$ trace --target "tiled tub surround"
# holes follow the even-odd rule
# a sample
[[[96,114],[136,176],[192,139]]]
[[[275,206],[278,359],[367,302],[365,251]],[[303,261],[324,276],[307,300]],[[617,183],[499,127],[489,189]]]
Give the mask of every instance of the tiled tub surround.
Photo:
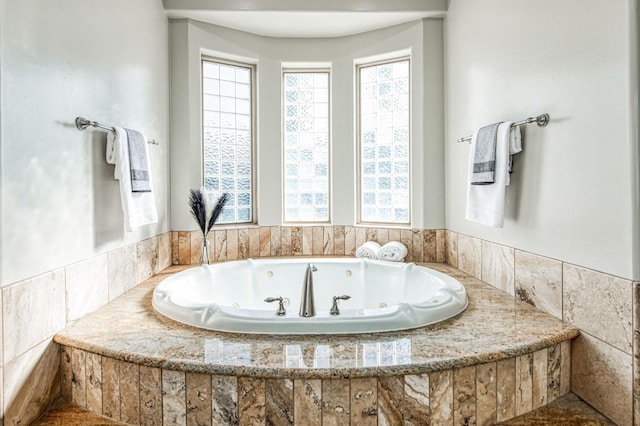
[[[39,416],[49,404],[60,396],[59,347],[52,342],[53,335],[71,322],[109,302],[171,264],[171,235],[167,233],[152,238],[128,245],[110,252],[63,267],[38,276],[4,286],[2,290],[2,321],[4,325],[1,378],[4,424],[29,424]]]
[[[62,393],[65,398],[90,410],[130,424],[355,424],[429,424],[494,424],[551,402],[570,390],[570,340],[578,334],[576,329],[447,265],[431,264],[433,268],[452,275],[464,284],[469,294],[470,305],[462,315],[439,324],[402,332],[339,336],[253,336],[220,333],[184,326],[157,315],[150,306],[152,289],[167,274],[185,267],[173,267],[147,281],[60,332],[54,339],[63,346],[61,371]]]
[[[640,302],[640,284],[579,266],[449,231],[446,231],[446,262],[534,306],[578,327],[581,332],[579,337],[573,341],[571,390],[599,411],[620,425],[640,424],[640,348],[639,317],[632,307],[637,307]]]

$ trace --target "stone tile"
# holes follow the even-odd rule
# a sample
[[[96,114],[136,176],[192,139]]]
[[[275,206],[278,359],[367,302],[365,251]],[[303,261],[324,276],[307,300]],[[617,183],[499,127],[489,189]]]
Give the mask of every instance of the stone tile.
[[[136,279],[138,283],[142,282],[152,276],[159,271],[158,264],[158,250],[159,252],[158,241],[156,238],[148,238],[150,239],[143,240],[136,243]]]
[[[483,281],[511,295],[515,295],[514,275],[515,253],[515,249],[485,241],[482,241],[481,245],[482,261],[482,281]]]
[[[238,259],[248,259],[250,256],[250,231],[247,227],[239,230],[238,235]]]
[[[294,419],[296,424],[312,426],[320,426],[322,423],[321,412],[322,408],[321,404],[322,400],[322,381],[318,379],[296,379],[294,382]]]
[[[547,379],[548,355],[546,347],[545,349],[539,350],[533,353],[532,391],[532,409],[536,409],[547,404],[547,392],[548,386]]]
[[[357,247],[356,244],[356,237],[355,228],[352,226],[345,226],[345,255],[350,256],[354,256]]]
[[[302,241],[303,237],[303,232],[302,227],[297,226],[292,228],[291,233],[291,254],[295,256],[302,255],[303,251]]]
[[[407,248],[408,253],[405,259],[406,262],[413,262],[413,234],[412,230],[408,229],[400,229],[400,240]]]
[[[572,343],[572,361],[571,388],[573,392],[603,414],[619,425],[628,425],[632,423],[633,412],[632,387],[633,383],[632,374],[633,357],[628,354],[585,333],[581,333]]]
[[[157,368],[140,365],[139,369],[140,403],[140,425],[151,426],[162,424],[162,380],[161,369]]]
[[[157,236],[158,240],[158,271],[163,270],[168,267],[172,264],[172,247],[171,232],[168,232]]]
[[[181,231],[177,232],[178,236],[178,264],[185,265],[191,264],[191,232],[187,231]]]
[[[350,424],[350,396],[349,394],[350,384],[348,379],[324,379],[322,382],[322,425],[334,425],[338,426]]]
[[[178,237],[179,233],[175,231],[173,231],[169,234],[171,234],[171,260],[173,265],[175,265],[179,264],[179,239]]]
[[[335,255],[339,255],[340,256],[345,255],[345,226],[337,225],[334,228],[334,251]]]
[[[423,262],[437,262],[437,231],[433,230],[422,230],[423,250]],[[415,250],[416,240],[414,242],[414,252]]]
[[[627,353],[632,355],[632,282],[630,281],[569,264],[565,263],[563,267],[563,311],[564,319],[597,338]]]
[[[477,397],[476,396],[476,366],[471,366],[453,370],[454,394],[454,402],[453,406],[454,424],[463,424],[472,425],[477,423],[476,406]]]
[[[103,386],[102,390],[103,398],[103,409],[102,414],[105,416],[115,420],[120,421],[120,386],[119,361],[105,356],[102,361],[102,380]]]
[[[72,370],[72,402],[77,405],[84,408],[87,408],[86,391],[86,352],[81,350],[74,349],[71,354],[72,356],[71,366]]]
[[[228,376],[212,375],[212,418],[214,426],[218,426],[235,425],[239,424],[238,413],[238,385],[236,376]]]
[[[560,396],[567,394],[571,388],[571,367],[572,359],[571,355],[572,349],[572,341],[565,341],[560,344],[560,359],[561,357],[560,366]]]
[[[101,255],[88,260],[65,267],[66,293],[66,314],[67,323],[71,322],[102,306],[108,302],[108,263],[106,255]]]
[[[213,230],[213,241],[211,241],[211,232],[209,235],[210,242],[214,243],[213,244],[213,257],[212,261],[214,262],[227,261],[227,230]]]
[[[47,407],[60,397],[60,347],[48,339],[3,365],[3,391],[4,425],[27,425],[36,420]]]
[[[239,239],[239,234],[237,229],[228,229],[227,232],[227,249],[226,258],[228,261],[237,260],[239,259],[239,249],[238,245]]]
[[[265,389],[265,380],[263,379],[248,377],[238,377],[238,415],[240,424],[265,424],[265,406],[266,402]]]
[[[516,416],[526,413],[532,410],[533,375],[533,354],[524,354],[526,355],[517,356],[515,360],[516,370],[515,412]]]
[[[496,424],[497,407],[496,403],[497,395],[497,365],[495,361],[490,363],[481,364],[476,367],[476,386],[477,408],[477,426],[488,426]]]
[[[468,273],[476,278],[481,279],[482,260],[481,251],[481,240],[466,235],[458,234],[458,263],[457,267],[461,270]]]
[[[453,406],[454,402],[453,385],[453,376],[451,370],[436,372],[429,373],[429,384],[430,390],[429,395],[429,399],[431,415],[431,424],[444,426],[454,424]]]
[[[203,259],[203,246],[204,238],[203,234],[199,231],[195,231],[190,234],[191,239],[190,246],[190,257],[189,264],[194,265],[199,265]],[[209,249],[209,262],[214,261],[215,257],[215,233],[210,232],[207,237],[207,242]],[[206,262],[206,253],[205,255],[205,264]]]
[[[186,372],[186,401],[187,415],[186,422],[190,425],[211,425],[212,419],[212,384],[211,375],[207,374],[195,373]]]
[[[350,380],[350,399],[351,425],[373,426],[377,426],[378,422],[378,403],[377,382],[376,378],[355,378]]]
[[[515,250],[515,293],[516,297],[558,318],[562,319],[562,262],[544,257],[539,256],[518,250]]]
[[[335,250],[334,233],[333,226],[323,226],[323,248],[322,255],[335,255]]]
[[[119,362],[120,404],[121,422],[128,424],[140,424],[140,397],[139,374],[139,366],[136,364],[120,361]]]
[[[294,425],[294,403],[293,380],[287,379],[265,379],[265,394],[269,396],[265,401],[265,421],[267,425],[280,426]]]
[[[367,229],[362,227],[355,227],[355,245],[356,249],[366,242],[367,242]]]
[[[260,256],[260,228],[249,228],[249,258],[255,258]]]
[[[397,228],[389,228],[388,231],[388,241],[401,241],[401,230]]]
[[[131,244],[107,253],[108,270],[108,300],[111,301],[125,292],[136,286],[137,282],[136,267],[136,254],[135,245]]]
[[[378,229],[374,228],[363,228],[363,229],[365,233],[365,240],[368,241],[375,241],[379,243],[378,234]]]
[[[281,246],[282,242],[281,230],[279,226],[270,226],[270,256],[282,256],[282,250]]]
[[[415,426],[429,424],[431,415],[430,410],[430,398],[429,373],[422,374],[404,375],[403,425],[408,426]]]
[[[302,255],[313,255],[313,228],[308,226],[302,228]]]
[[[435,261],[439,263],[446,263],[446,231],[442,229],[436,230],[436,257]]]
[[[547,348],[547,402],[551,402],[557,399],[561,396],[560,392],[561,372],[561,345],[557,344]]]
[[[500,422],[513,418],[515,416],[516,372],[516,362],[515,358],[510,358],[508,359],[497,361],[497,421]]]
[[[378,409],[378,423],[382,425],[395,425],[403,423],[403,412],[405,412],[403,405],[404,393],[404,380],[402,376],[392,376],[388,377],[377,377]]]
[[[82,408],[75,406],[68,402],[63,400],[58,400],[34,423],[30,426],[122,426],[122,423],[110,420],[98,414],[95,414]]]
[[[72,356],[73,348],[65,346],[61,346],[61,394],[62,398],[68,401],[72,401],[72,385],[73,381],[72,362]]]
[[[281,237],[281,256],[292,256],[292,244],[291,240],[292,236],[292,227],[283,227],[280,229]]]
[[[168,370],[162,369],[162,392],[163,396],[162,400],[163,424],[168,425],[186,425],[186,380],[184,372]]]
[[[445,237],[445,259],[446,263],[454,267],[458,267],[458,234],[447,230]]]
[[[412,258],[414,262],[425,262],[425,236],[423,230],[413,229],[412,232]],[[435,237],[435,232],[433,232],[433,237]],[[435,238],[433,238],[434,244],[435,242]],[[435,256],[431,256],[432,260]],[[435,249],[431,251],[435,252]]]
[[[377,228],[376,233],[377,231],[377,240],[380,245],[383,245],[389,242],[389,229],[387,228]]]
[[[59,330],[65,327],[65,276],[63,270],[58,270],[6,287],[2,289],[2,318],[0,318],[0,331],[4,322],[4,329],[3,350],[5,363],[10,361],[42,341],[50,337]],[[2,360],[2,355],[0,355],[0,363]]]
[[[322,255],[324,251],[324,227],[320,226],[312,226],[312,255],[317,256]]]
[[[95,413],[101,414],[103,410],[102,409],[102,356],[93,353],[86,352],[86,405],[87,409]]]
[[[259,256],[266,257],[271,255],[271,231],[270,227],[261,227],[259,231]]]

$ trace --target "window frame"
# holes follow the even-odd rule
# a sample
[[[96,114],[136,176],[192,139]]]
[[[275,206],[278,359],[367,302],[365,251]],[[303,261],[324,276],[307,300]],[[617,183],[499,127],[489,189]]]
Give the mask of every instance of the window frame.
[[[331,224],[333,215],[332,172],[332,71],[331,67],[283,67],[281,73],[281,149],[282,179],[281,183],[282,193],[281,201],[282,207],[282,225],[322,225]],[[327,89],[328,101],[328,128],[327,132],[328,140],[328,176],[327,180],[328,188],[327,192],[328,196],[328,216],[326,221],[294,221],[286,220],[286,192],[285,183],[286,179],[285,168],[285,157],[286,153],[285,144],[285,117],[284,113],[285,107],[285,73],[294,73],[298,74],[305,73],[326,73],[328,76],[328,85]]]
[[[258,223],[257,212],[257,167],[258,163],[257,158],[257,106],[258,102],[257,97],[257,64],[233,60],[222,57],[204,54],[200,54],[200,135],[201,157],[200,165],[201,183],[204,188],[205,184],[205,162],[204,117],[204,86],[203,88],[204,74],[203,70],[205,62],[210,62],[222,65],[228,65],[250,69],[250,83],[251,103],[250,107],[251,115],[251,128],[250,133],[251,141],[250,145],[251,153],[250,157],[251,171],[251,175],[250,179],[251,185],[250,195],[251,209],[250,208],[251,217],[250,221],[218,223],[219,226],[226,226],[249,225]],[[218,192],[222,194],[224,190],[220,189]]]
[[[368,61],[356,62],[354,69],[355,74],[354,78],[355,94],[355,118],[354,122],[355,126],[356,178],[356,225],[375,226],[401,227],[403,228],[412,226],[412,205],[413,199],[412,194],[413,184],[412,161],[412,148],[413,144],[412,119],[413,108],[412,101],[412,74],[411,70],[412,62],[410,54],[405,54],[398,56],[391,56],[383,59]],[[362,136],[361,123],[361,85],[360,72],[362,68],[394,63],[404,61],[408,61],[408,93],[409,101],[408,124],[409,135],[408,148],[408,187],[407,191],[408,195],[408,222],[382,222],[366,221],[362,220],[362,196],[363,192],[362,187],[362,147],[361,140]]]

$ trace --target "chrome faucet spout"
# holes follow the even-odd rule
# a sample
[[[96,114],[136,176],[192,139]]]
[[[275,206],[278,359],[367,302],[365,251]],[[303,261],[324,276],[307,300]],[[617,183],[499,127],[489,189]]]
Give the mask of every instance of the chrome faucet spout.
[[[317,271],[317,268],[311,263],[309,263],[306,268],[299,313],[299,317],[311,317],[315,316],[315,310],[313,288],[313,272]]]

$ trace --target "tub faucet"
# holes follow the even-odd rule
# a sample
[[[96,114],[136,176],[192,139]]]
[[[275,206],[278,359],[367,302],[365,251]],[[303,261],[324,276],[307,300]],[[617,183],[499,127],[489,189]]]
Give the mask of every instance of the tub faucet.
[[[311,317],[315,316],[315,311],[313,289],[313,272],[318,270],[312,263],[309,263],[306,268],[299,313],[299,317]]]

